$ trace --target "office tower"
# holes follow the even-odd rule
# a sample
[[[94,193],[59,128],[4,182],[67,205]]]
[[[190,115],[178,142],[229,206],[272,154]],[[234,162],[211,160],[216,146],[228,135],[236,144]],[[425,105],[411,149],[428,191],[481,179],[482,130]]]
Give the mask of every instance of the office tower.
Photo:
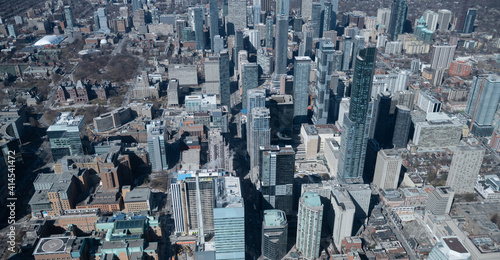
[[[266,19],[266,35],[265,39],[266,43],[266,48],[271,49],[273,49],[274,44],[274,40],[273,23],[273,19],[271,16],[267,16]]]
[[[259,186],[266,203],[263,208],[275,208],[283,211],[288,215],[292,214],[293,206],[293,187],[295,168],[295,152],[291,146],[280,147],[276,146],[260,146],[260,152],[259,175]]]
[[[453,188],[446,186],[435,187],[435,190],[431,191],[428,198],[426,206],[426,210],[436,215],[446,215],[450,212],[455,192]]]
[[[442,9],[438,11],[438,18],[437,25],[437,29],[443,32],[449,31],[449,27],[453,17],[452,18],[452,13],[450,10]]]
[[[276,0],[276,7],[275,11],[277,15],[283,15],[288,16],[290,12],[290,0]]]
[[[135,13],[136,10],[141,9],[143,8],[142,3],[142,1],[140,0],[132,0],[132,13]]]
[[[321,202],[319,194],[314,192],[304,192],[300,198],[299,203],[297,226],[297,238],[296,247],[299,252],[301,252],[302,256],[307,259],[314,259],[319,257],[319,253],[323,215],[323,206]]]
[[[480,145],[464,145],[466,144],[457,146],[457,147],[453,154],[446,185],[454,189],[456,194],[474,193],[474,189],[481,167],[485,151]]]
[[[435,12],[431,10],[426,10],[423,15],[425,22],[426,20],[427,28],[428,30],[435,31],[437,27],[438,21],[438,14]]]
[[[146,125],[147,129],[148,150],[149,154],[149,159],[151,163],[151,168],[153,172],[159,172],[168,169],[167,154],[166,147],[167,135],[167,131],[166,127],[165,122],[158,120],[154,120]]]
[[[361,177],[363,173],[365,161],[365,155],[368,138],[368,131],[371,119],[370,115],[371,113],[370,93],[372,84],[376,54],[376,47],[370,47],[360,51],[357,57],[356,66],[354,70],[349,112],[344,118],[342,130],[342,137],[338,167],[339,178],[344,181],[351,179],[355,180]]]
[[[407,107],[403,105],[396,105],[395,113],[394,118],[395,116],[394,132],[392,142],[395,148],[406,148],[409,138],[410,131],[411,125],[411,110]]]
[[[183,32],[183,31],[186,26],[186,21],[184,20],[176,20],[175,24],[175,28],[177,35],[177,36],[180,41],[184,39]]]
[[[203,51],[205,46],[204,33],[203,25],[204,19],[204,11],[203,7],[199,6],[195,6],[197,7],[194,7],[194,21],[195,27],[194,25],[195,33],[196,45],[196,49],[199,50]]]
[[[377,23],[378,27],[382,27],[385,29],[382,31],[388,31],[389,26],[390,22],[391,14],[391,9],[387,8],[381,8],[377,10]]]
[[[294,106],[293,121],[295,125],[299,125],[303,123],[307,123],[307,119],[309,96],[310,72],[311,63],[311,59],[308,57],[298,56],[300,57],[295,57],[294,70],[293,95],[294,102]]]
[[[500,79],[498,75],[494,74],[484,74],[475,76],[471,85],[465,112],[471,119],[469,130],[475,135],[483,137],[490,136],[494,129],[493,123],[499,102],[500,102]]]
[[[216,35],[213,41],[214,46],[213,44],[212,50],[214,54],[221,53],[224,49],[224,39],[220,35]]]
[[[108,24],[107,20],[106,11],[104,7],[100,8],[98,8],[97,12],[98,18],[99,30],[104,32],[105,33],[110,33],[110,29],[108,28]]]
[[[462,32],[465,33],[472,33],[474,28],[474,24],[477,13],[477,9],[475,8],[469,8],[467,11],[464,22]]]
[[[313,33],[313,38],[321,38],[323,34],[321,26],[322,22],[322,18],[321,14],[322,10],[322,5],[318,2],[313,2],[312,6],[312,10],[311,25]]]
[[[209,130],[209,149],[208,147],[209,153],[209,161],[210,166],[216,169],[223,169],[227,171],[232,171],[232,158],[229,147],[229,144],[226,143],[222,134],[222,130],[217,128],[213,128]]]
[[[399,154],[400,151],[396,149],[384,149],[379,151],[377,155],[377,159],[375,168],[373,184],[379,189],[397,189],[397,187],[401,170],[403,159]]]
[[[301,16],[306,21],[312,18],[312,10],[313,0],[303,0],[301,4],[301,10],[300,8]]]
[[[450,259],[457,260],[467,260],[471,259],[471,254],[464,245],[458,236],[448,236],[444,237],[441,237],[440,241],[434,245],[428,256],[427,260],[446,260]]]
[[[259,24],[261,23],[261,0],[254,0],[253,3],[253,22],[254,28]]]
[[[210,0],[209,2],[210,22],[210,33],[211,45],[210,45],[213,52],[216,53],[220,51],[220,50],[216,51],[216,46],[215,39],[218,34],[220,38],[219,27],[218,5],[217,0]]]
[[[455,51],[457,46],[455,45],[448,45],[444,44],[446,45],[433,45],[433,54],[431,62],[431,69],[440,70],[448,70],[454,57]]]
[[[250,168],[258,172],[258,169],[253,169],[259,166],[259,162],[260,146],[269,146],[271,137],[270,120],[270,113],[269,109],[263,107],[260,107],[252,109],[250,121],[248,122],[250,131],[247,134],[247,147],[248,153],[250,157]]]
[[[247,103],[246,101],[247,107],[247,115],[251,115],[252,110],[257,107],[265,107],[266,99],[266,92],[264,89],[260,89],[254,88],[256,89],[249,89],[247,92]]]
[[[215,195],[216,191],[215,183],[217,180],[209,177],[207,178],[201,177],[197,174],[195,177],[191,177],[184,180],[184,189],[180,189],[185,193],[183,195],[186,206],[185,214],[185,218],[187,221],[187,227],[190,232],[199,232],[200,235],[206,231],[214,230],[214,208],[216,199]]]
[[[410,72],[414,74],[418,74],[418,73],[420,70],[421,63],[420,59],[413,59],[411,62],[411,67]]]
[[[260,48],[257,52],[257,62],[260,67],[262,71],[262,74],[267,75],[272,75],[274,66],[273,61],[273,56],[271,51],[270,51],[266,48]]]
[[[249,50],[251,52],[256,53],[256,52],[259,48],[261,44],[261,37],[260,32],[261,31],[253,29],[255,30],[247,30],[246,33],[248,35],[249,43],[250,43]]]
[[[66,29],[71,30],[73,30],[74,26],[74,22],[72,12],[72,10],[70,6],[64,6],[64,9],[66,21]]]
[[[324,33],[331,30],[335,30],[336,28],[337,13],[333,10],[334,8],[333,3],[331,2],[325,2],[324,4],[323,17],[323,33]]]
[[[408,8],[408,4],[406,0],[394,0],[392,4],[391,10],[391,14],[390,19],[388,32],[391,37],[392,41],[397,41],[398,37],[398,35],[403,33],[403,30],[404,24],[406,20]]]
[[[333,230],[332,235],[334,243],[336,247],[339,252],[341,251],[341,241],[346,237],[350,237],[352,233],[355,212],[356,208],[351,198],[346,189],[339,187],[334,187],[331,191],[331,201],[333,209],[334,216],[333,225]]]
[[[222,81],[230,79],[224,79],[220,76],[227,72],[221,71],[228,68],[220,64],[225,60],[221,57],[224,55],[220,54],[215,56],[212,56],[205,58],[204,66],[205,78],[205,82],[203,86],[204,93],[210,94],[214,94],[218,95],[221,100],[222,86],[229,84]]]
[[[241,69],[242,75],[241,82],[242,82],[241,86],[242,90],[242,109],[244,109],[248,108],[247,99],[247,91],[253,89],[257,88],[259,86],[258,81],[258,67],[257,63],[252,63],[244,62]]]
[[[274,2],[271,0],[261,0],[261,4],[262,12],[264,12],[267,16],[274,8],[272,4]]]
[[[220,102],[221,106],[226,106],[229,108],[231,107],[230,96],[230,86],[229,55],[227,50],[224,50],[220,52],[219,57],[219,69],[220,77],[219,75],[220,83]]]
[[[282,145],[291,144],[292,140],[293,124],[293,120],[294,104],[292,95],[278,95],[276,94],[271,96],[268,100],[268,105],[270,112],[271,140],[272,144],[277,144]]]
[[[328,30],[330,31],[325,31],[324,34],[324,38],[325,38],[331,41],[331,42],[336,44],[337,40],[337,31],[333,30]]]
[[[245,215],[244,204],[241,192],[241,185],[238,177],[225,177],[217,180],[216,198],[216,204],[213,210],[214,224],[214,231],[216,259],[245,259]]]
[[[379,144],[384,149],[392,147],[392,138],[394,123],[394,117],[390,114],[392,98],[390,93],[385,91],[379,94],[378,94],[374,102],[373,111],[373,118],[372,122],[370,126],[369,138],[374,138]]]
[[[276,45],[275,52],[276,61],[275,70],[275,74],[286,74],[287,70],[287,59],[288,37],[288,15],[278,15],[276,19],[277,19],[276,25],[277,25]]]
[[[312,56],[313,42],[313,32],[310,30],[305,30],[303,33],[303,38],[301,44],[300,42],[299,51],[299,56],[307,56],[311,57]]]
[[[343,184],[342,187],[346,189],[353,202],[355,206],[355,219],[359,222],[363,222],[368,217],[368,213],[370,205],[371,197],[371,190],[369,184]]]
[[[350,69],[352,51],[353,49],[353,42],[351,37],[347,36],[343,38],[342,45],[342,51],[343,55],[342,64],[342,71],[347,71]],[[356,56],[352,56],[355,60]]]
[[[84,121],[84,116],[75,116],[70,112],[61,112],[58,116],[53,123],[47,130],[47,136],[49,140],[53,161],[55,162],[65,156],[70,155],[83,155],[84,153],[82,141],[80,131],[83,125]]]
[[[327,122],[329,108],[330,90],[330,86],[332,71],[333,55],[335,51],[335,45],[328,41],[321,41],[319,49],[318,48],[316,56],[317,62],[317,83],[314,92],[314,101],[313,116],[312,120],[314,124],[326,124]]]
[[[287,243],[288,225],[286,217],[285,212],[278,210],[266,210],[263,212],[262,237],[262,242],[261,251],[264,258],[269,259],[282,259],[287,253]]]
[[[247,0],[229,0],[228,5],[228,14],[226,22],[226,28],[227,35],[234,35],[236,31],[245,29],[247,26],[247,17],[246,8]]]
[[[185,222],[182,201],[182,192],[181,183],[179,183],[172,181],[171,186],[170,184],[171,189],[172,201],[173,214],[174,224],[174,230],[176,234],[179,234],[186,233],[186,224]]]

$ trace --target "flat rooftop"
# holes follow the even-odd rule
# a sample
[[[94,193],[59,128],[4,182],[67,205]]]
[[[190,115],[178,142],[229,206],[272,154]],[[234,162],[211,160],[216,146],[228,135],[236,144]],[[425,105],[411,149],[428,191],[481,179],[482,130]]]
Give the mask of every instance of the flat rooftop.
[[[322,206],[319,194],[314,192],[305,192],[302,196],[302,200],[305,202],[303,203],[309,207],[320,207]]]
[[[150,199],[151,191],[149,188],[143,188],[140,187],[136,188],[131,191],[127,192],[125,198],[124,202],[126,203],[135,202],[140,202],[147,201]]]
[[[469,253],[468,251],[460,241],[458,238],[459,237],[442,237],[442,241],[452,250],[456,252],[464,254],[465,253]]]
[[[264,213],[264,222],[266,227],[276,227],[283,226],[287,224],[286,216],[284,212],[280,210],[276,210],[275,209],[271,210],[265,210]]]
[[[76,126],[80,125],[83,120],[84,120],[84,116],[83,115],[77,116],[72,116],[74,115],[70,112],[61,112],[52,125],[59,125],[72,126]]]

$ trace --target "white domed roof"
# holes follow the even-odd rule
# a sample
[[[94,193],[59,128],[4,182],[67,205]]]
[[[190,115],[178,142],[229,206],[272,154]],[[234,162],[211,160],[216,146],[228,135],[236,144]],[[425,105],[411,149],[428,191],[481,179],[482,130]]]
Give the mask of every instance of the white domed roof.
[[[34,45],[35,46],[36,46],[55,45],[60,43],[62,41],[63,37],[58,36],[54,35],[49,35],[45,36],[41,39],[37,41]]]
[[[108,44],[108,41],[106,39],[102,39],[100,42],[101,45]]]

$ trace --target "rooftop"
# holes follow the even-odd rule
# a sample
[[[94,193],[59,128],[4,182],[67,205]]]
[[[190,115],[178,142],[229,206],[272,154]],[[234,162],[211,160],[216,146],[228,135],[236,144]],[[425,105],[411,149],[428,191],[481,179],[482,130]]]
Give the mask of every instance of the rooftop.
[[[138,187],[128,192],[127,191],[124,202],[127,203],[135,202],[139,202],[148,201],[150,198],[151,194],[151,190],[148,188],[140,187]]]
[[[264,226],[271,227],[286,226],[287,222],[286,216],[284,212],[280,210],[273,209],[271,210],[265,210],[264,213]]]
[[[302,195],[302,199],[305,205],[306,205],[309,207],[320,207],[322,206],[319,194],[314,192],[306,192]]]
[[[461,242],[458,237],[442,237],[442,241],[452,250],[459,253],[469,253],[468,251]]]
[[[83,115],[77,116],[73,116],[72,112],[61,112],[54,122],[49,128],[48,131],[49,131],[55,126],[67,126],[65,127],[74,126],[79,126],[83,123],[84,117]]]

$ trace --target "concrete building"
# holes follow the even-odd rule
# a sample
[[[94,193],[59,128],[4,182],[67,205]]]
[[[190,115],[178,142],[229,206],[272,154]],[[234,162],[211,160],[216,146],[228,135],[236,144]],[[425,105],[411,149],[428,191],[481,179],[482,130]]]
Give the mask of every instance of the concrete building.
[[[479,145],[470,145],[459,145],[454,152],[453,155],[447,180],[446,185],[454,189],[456,194],[474,193],[474,187],[477,181],[478,175],[480,171],[484,155],[486,150]]]
[[[296,247],[297,249],[305,259],[316,259],[319,255],[321,233],[323,216],[323,206],[318,193],[310,192],[304,192],[300,198],[299,203],[297,230],[297,238]]]
[[[247,97],[248,93],[249,90],[256,89],[259,85],[259,76],[258,67],[257,63],[252,63],[244,62],[241,67],[241,71],[242,75],[241,80],[241,86],[242,98],[241,96],[242,104],[242,108],[247,110],[250,114],[250,111],[248,111]]]
[[[124,211],[129,212],[133,212],[138,213],[145,210],[146,211],[152,210],[152,206],[150,201],[151,197],[151,190],[146,187],[137,187],[132,190],[127,192],[126,192],[124,200]]]
[[[407,145],[409,137],[411,125],[411,110],[407,107],[403,105],[397,105],[395,112],[395,121],[394,132],[392,142],[395,148],[403,148]]]
[[[248,145],[247,150],[250,157],[250,169],[256,170],[258,173],[260,146],[269,146],[271,138],[270,119],[270,113],[269,109],[263,107],[259,107],[252,109],[250,121],[248,122],[250,131],[247,134],[247,143]]]
[[[330,107],[329,103],[330,97],[330,88],[332,72],[330,69],[332,65],[333,61],[333,55],[335,51],[335,45],[328,41],[321,41],[320,46],[317,52],[317,65],[316,80],[317,84],[314,90],[314,97],[313,116],[312,120],[314,124],[327,124],[328,112]]]
[[[233,166],[232,162],[233,158],[230,151],[229,146],[223,137],[221,129],[214,128],[209,130],[209,160],[212,167],[219,169],[224,169],[229,172],[233,171]]]
[[[437,187],[429,193],[429,196],[426,207],[426,210],[431,212],[436,215],[448,215],[451,209],[455,193],[454,189],[448,186],[440,186],[442,187]]]
[[[197,66],[195,65],[187,65],[171,64],[168,68],[168,77],[171,79],[177,79],[179,83],[179,86],[197,86],[198,84]]]
[[[420,149],[426,149],[440,147],[454,147],[458,145],[461,137],[464,125],[457,119],[451,118],[445,114],[441,113],[429,113],[426,117],[426,121],[414,122],[415,128],[413,136],[413,143]]]
[[[106,131],[123,125],[127,123],[132,119],[131,112],[131,108],[119,108],[110,112],[102,114],[97,117],[93,118],[94,125],[94,129],[98,132]]]
[[[391,9],[387,8],[379,8],[377,11],[377,18],[376,23],[377,21],[377,26],[381,32],[387,32],[389,27],[391,16]]]
[[[262,242],[261,251],[264,258],[269,259],[282,259],[287,253],[287,243],[288,225],[285,212],[278,210],[265,210],[263,214],[264,214],[264,218],[262,226]]]
[[[216,185],[216,203],[213,210],[214,232],[216,255],[216,259],[245,259],[245,214],[243,198],[242,199],[240,182],[238,177],[225,177],[217,180]]]
[[[334,214],[333,233],[333,241],[337,250],[341,251],[341,243],[344,238],[351,236],[353,225],[355,212],[356,208],[349,194],[345,189],[340,187],[336,187],[331,190],[331,201],[333,209]]]
[[[226,24],[226,31],[228,35],[234,35],[236,31],[245,29],[247,26],[247,15],[246,8],[247,4],[246,0],[228,0],[228,12]]]
[[[479,75],[474,77],[468,98],[465,112],[471,119],[469,129],[475,136],[486,137],[492,135],[494,128],[493,123],[499,102],[500,102],[500,77],[495,74],[491,74],[487,75]]]
[[[450,10],[442,9],[440,10],[438,10],[438,16],[437,25],[437,29],[441,31],[441,32],[445,32],[449,31],[450,25],[452,21],[453,17],[453,15],[451,11]]]
[[[448,70],[450,67],[451,63],[453,60],[455,52],[457,46],[455,45],[441,44],[443,45],[433,45],[433,52],[431,62],[431,69],[440,70]]]
[[[355,218],[360,221],[362,221],[368,217],[368,213],[370,205],[371,197],[371,190],[369,184],[342,184],[342,188],[346,189],[352,200],[355,206]]]
[[[196,50],[201,51],[203,51],[205,46],[204,31],[204,23],[205,17],[204,10],[205,8],[201,6],[198,6],[194,7],[194,24],[196,44]]]
[[[166,142],[168,133],[166,127],[166,122],[158,120],[154,120],[146,125],[148,145],[149,159],[151,166],[152,171],[157,172],[163,171],[168,169],[167,152]]]
[[[284,14],[278,14],[276,20],[276,24],[277,30],[276,37],[275,60],[275,71],[274,69],[275,74],[286,74],[287,70],[287,60],[288,38],[288,14],[282,15]],[[284,0],[282,1],[288,1]]]
[[[63,112],[59,114],[59,115],[51,126],[47,130],[47,136],[49,140],[53,160],[56,161],[61,158],[68,155],[83,155],[84,153],[81,137],[80,131],[83,125],[84,121],[84,116],[75,116],[70,112]]]
[[[174,107],[179,106],[179,82],[177,79],[171,78],[168,85],[167,89],[168,105],[170,107]]]
[[[394,149],[382,149],[377,154],[377,158],[374,175],[373,184],[377,187],[381,189],[397,189],[397,187],[400,175],[403,159],[399,154],[398,150]]]
[[[427,29],[431,31],[435,31],[437,29],[438,19],[438,14],[435,12],[431,10],[426,10],[423,15],[424,19],[425,20],[427,25]]]

